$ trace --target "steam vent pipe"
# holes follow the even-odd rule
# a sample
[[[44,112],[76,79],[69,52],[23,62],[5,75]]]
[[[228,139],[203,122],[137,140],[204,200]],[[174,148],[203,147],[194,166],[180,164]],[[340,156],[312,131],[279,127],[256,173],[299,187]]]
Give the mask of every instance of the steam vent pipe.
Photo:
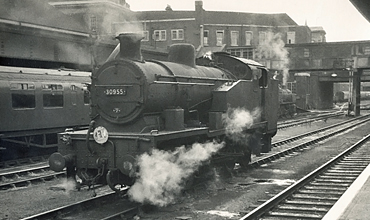
[[[130,33],[122,33],[115,37],[119,40],[120,44],[120,52],[119,57],[122,59],[126,59],[137,60],[142,61],[141,48],[141,43],[142,37],[140,34]]]

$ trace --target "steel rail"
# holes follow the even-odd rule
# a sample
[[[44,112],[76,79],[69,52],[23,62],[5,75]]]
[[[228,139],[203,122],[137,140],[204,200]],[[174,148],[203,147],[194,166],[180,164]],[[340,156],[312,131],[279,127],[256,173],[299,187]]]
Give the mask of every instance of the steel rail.
[[[248,166],[253,167],[257,167],[287,155],[307,147],[318,142],[326,139],[342,132],[349,129],[366,122],[370,121],[370,117],[361,121],[351,125],[342,128],[329,133],[313,140],[308,141],[276,153],[259,159],[249,164]],[[341,125],[346,124],[344,123],[338,123],[334,125],[333,125],[320,129],[300,135],[281,141],[274,143],[273,142],[273,146],[279,146],[283,144],[289,143],[293,141],[297,140],[300,138],[306,137],[310,135],[316,134],[323,131],[340,126]],[[370,116],[370,115],[366,115],[358,119],[362,119]],[[346,121],[348,124],[356,120],[351,120],[350,121]]]
[[[246,215],[239,219],[244,220],[257,219],[272,209],[280,203],[290,196],[299,189],[301,188],[316,177],[332,166],[340,160],[345,156],[351,153],[368,141],[370,140],[370,135],[368,135],[362,139],[340,154],[315,170],[310,173],[298,181],[267,201],[257,208],[253,210]]]
[[[324,120],[326,120],[330,118],[341,116],[345,114],[344,112],[337,112],[333,113],[329,113],[324,115],[320,115],[312,117],[302,119],[291,121],[284,122],[278,123],[278,130],[300,125],[314,122]]]

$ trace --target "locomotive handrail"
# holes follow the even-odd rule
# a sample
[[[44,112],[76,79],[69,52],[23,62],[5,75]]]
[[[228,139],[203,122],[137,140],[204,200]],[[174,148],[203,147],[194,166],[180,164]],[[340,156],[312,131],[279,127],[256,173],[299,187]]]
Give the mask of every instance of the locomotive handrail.
[[[155,74],[155,76],[157,80],[161,78],[173,78],[178,79],[176,78],[184,79],[188,79],[203,80],[207,80],[224,81],[229,81],[233,79],[221,78],[209,78],[203,77],[181,76],[174,76],[176,75],[172,76],[160,75]]]
[[[153,81],[152,85],[153,84],[165,84],[180,85],[192,85],[207,86],[215,86],[215,84],[211,83],[194,83],[178,82],[174,82],[158,81]]]
[[[131,84],[135,84],[135,83],[130,84],[132,85],[120,85],[122,84],[118,85],[112,85],[114,84],[110,85],[95,85],[95,87],[105,87],[109,86],[116,87],[133,87],[133,85]]]

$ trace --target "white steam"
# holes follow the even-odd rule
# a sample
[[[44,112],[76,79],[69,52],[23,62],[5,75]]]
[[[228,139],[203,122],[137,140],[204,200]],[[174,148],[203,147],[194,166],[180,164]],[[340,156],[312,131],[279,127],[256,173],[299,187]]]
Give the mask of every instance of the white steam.
[[[184,146],[177,148],[173,151],[166,151],[153,148],[152,152],[142,154],[138,159],[139,172],[135,184],[129,189],[128,194],[131,199],[140,203],[147,203],[162,207],[174,202],[176,197],[184,187],[187,179],[192,176],[197,169],[206,162],[216,153],[225,146],[225,142],[219,143],[214,141],[202,144],[198,143],[193,144],[190,148]],[[223,116],[223,120],[226,130],[226,134],[235,140],[246,139],[247,137],[243,130],[252,126],[260,118],[261,112],[258,107],[251,112],[242,108],[229,109]]]
[[[150,154],[146,153],[142,155],[138,158],[138,164],[140,168],[138,175],[139,176],[135,183],[128,192],[129,197],[137,202],[144,203],[149,203],[158,206],[165,206],[173,202],[184,187],[185,181],[189,177],[206,161],[215,153],[223,147],[224,143],[209,142],[204,144],[196,143],[189,149],[184,146],[178,148],[172,152],[155,149]]]
[[[226,135],[232,139],[232,140],[237,141],[243,138],[245,138],[243,131],[245,128],[249,128],[260,118],[261,114],[261,110],[258,108],[256,108],[251,112],[243,108],[228,108],[227,112],[223,115],[222,119],[225,126],[226,131]]]
[[[279,62],[278,66],[275,67],[282,71],[283,86],[284,84],[285,86],[289,76],[289,60],[288,56],[289,52],[288,51],[285,47],[285,43],[284,42],[281,38],[281,34],[280,33],[274,34],[272,32],[268,32],[265,41],[262,43],[260,43],[256,50],[256,58],[261,59],[266,58],[264,59],[269,59],[278,60]]]

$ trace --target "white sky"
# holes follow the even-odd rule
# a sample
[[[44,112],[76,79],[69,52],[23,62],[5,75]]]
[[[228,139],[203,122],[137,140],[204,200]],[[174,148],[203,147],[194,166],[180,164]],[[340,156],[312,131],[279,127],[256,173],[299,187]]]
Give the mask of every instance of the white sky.
[[[203,8],[207,11],[227,11],[242,12],[265,13],[286,13],[299,25],[304,25],[307,20],[307,26],[322,26],[326,32],[326,37],[328,42],[365,40],[370,40],[370,23],[356,9],[349,0],[203,0]],[[195,10],[195,0],[125,0],[130,6],[132,11],[164,10],[168,3],[173,10]]]

